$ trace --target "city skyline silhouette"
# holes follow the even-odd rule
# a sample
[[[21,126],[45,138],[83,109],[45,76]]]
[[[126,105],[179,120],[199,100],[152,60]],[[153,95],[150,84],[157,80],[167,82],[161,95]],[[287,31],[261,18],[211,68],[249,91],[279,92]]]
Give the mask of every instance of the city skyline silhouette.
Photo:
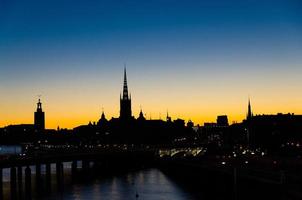
[[[120,107],[118,116],[111,116],[107,114],[106,115],[109,120],[116,117],[123,118],[139,118],[141,115],[147,119],[151,119],[166,120],[164,115],[169,113],[167,108],[166,113],[164,113],[158,112],[158,115],[153,115],[153,118],[151,113],[146,112],[142,113],[142,105],[139,106],[139,113],[132,113],[131,92],[128,93],[127,76],[126,72],[127,68],[125,63],[124,65],[123,82],[123,86],[120,95]],[[251,108],[251,98],[252,97],[248,96],[247,103],[247,109],[242,111],[246,113],[237,121],[231,119],[229,124],[240,123],[246,119],[250,119],[254,114]],[[218,112],[215,117],[214,117],[208,121],[203,121],[203,123],[195,123],[190,116],[184,120],[187,122],[192,121],[195,125],[202,126],[209,123],[215,123],[216,117],[218,116],[225,115],[225,113]],[[84,123],[80,124],[79,122],[72,127],[65,127],[58,124],[54,127],[45,127],[47,128],[56,129],[57,127],[66,128],[74,128],[81,125],[89,123],[96,123],[100,118],[95,118],[89,120]],[[36,95],[38,96],[37,111],[42,109],[41,95]],[[261,113],[261,110],[260,113],[255,113],[255,115],[274,115],[282,113],[278,111],[275,113]],[[106,111],[103,106],[100,112],[99,111],[99,116],[103,117]],[[47,123],[47,119],[43,115],[44,127]],[[32,124],[27,122],[29,121],[24,121],[26,122],[14,123],[15,124]],[[282,114],[294,114],[299,115],[299,113],[286,112]],[[173,115],[174,118],[177,119],[181,118],[181,116]],[[4,126],[13,125],[14,124],[8,124],[4,124]],[[170,111],[169,118],[171,117],[171,113],[174,113]],[[137,105],[133,106],[137,108]],[[36,121],[36,117],[35,117],[34,121]],[[35,115],[36,116],[36,112]]]
[[[204,200],[220,199],[241,200],[270,199],[282,200],[302,199],[302,80],[302,0],[147,0],[0,0],[0,200],[62,199],[66,200],[85,199]]]
[[[217,115],[224,114],[228,115],[230,120],[239,122],[245,117],[247,96],[251,97],[256,113],[302,113],[302,95],[298,92],[302,86],[300,81],[301,67],[302,39],[300,2],[294,0],[260,1],[244,2],[236,0],[226,1],[195,1],[181,2],[161,1],[145,2],[139,1],[123,2],[97,1],[88,2],[50,1],[39,2],[35,0],[24,2],[18,0],[13,2],[3,1],[0,8],[0,89],[2,96],[0,104],[0,126],[18,123],[31,123],[34,106],[38,94],[42,95],[47,113],[47,126],[53,128],[60,126],[70,128],[98,118],[103,106],[108,116],[115,117],[119,115],[118,100],[122,80],[121,73],[123,63],[127,63],[129,82],[133,95],[133,114],[138,115],[141,105],[147,114],[153,118],[165,115],[167,109],[172,116],[177,116],[186,120],[190,119],[199,124],[215,120]]]
[[[45,119],[44,109],[42,109],[41,95],[38,95],[37,109],[34,114],[34,118],[33,120],[34,124],[38,124],[37,126],[43,128],[37,128],[41,130],[46,128],[51,129],[55,129],[59,127],[62,128],[67,128],[72,129],[82,125],[94,123],[101,119],[110,120],[116,117],[122,119],[137,119],[142,118],[152,120],[161,120],[165,121],[169,118],[180,119],[182,118],[177,115],[172,117],[168,110],[163,114],[167,114],[165,119],[165,115],[161,116],[161,112],[158,116],[154,115],[153,119],[151,113],[148,117],[148,113],[145,112],[144,113],[141,104],[140,107],[139,113],[132,113],[131,93],[128,88],[127,79],[126,64],[124,64],[123,80],[123,84],[122,89],[120,93],[120,103],[119,116],[109,116],[104,112],[104,106],[99,114],[99,118],[97,118],[90,120],[85,123],[81,124],[77,124],[73,127],[68,127],[60,126],[59,124],[55,127],[45,127],[45,124],[47,124],[47,118]],[[250,95],[247,100],[247,104],[245,112],[247,114],[239,121],[231,121],[230,119],[230,124],[240,123],[245,120],[250,120],[253,116],[270,115],[285,114],[295,115],[299,115],[299,113],[294,113],[288,112],[284,113],[280,112],[272,113],[254,113],[252,107]],[[202,124],[196,123],[190,119],[185,119],[185,123],[191,122],[195,123],[195,126],[203,126],[209,124],[215,124],[216,122],[215,120],[220,121],[217,119],[221,116],[229,117],[223,113],[217,113],[216,117],[210,121],[206,121]],[[19,123],[14,123],[17,124],[33,124],[31,123],[26,123],[23,122]],[[7,124],[3,126],[14,125],[14,124]],[[107,118],[105,118],[105,113]]]

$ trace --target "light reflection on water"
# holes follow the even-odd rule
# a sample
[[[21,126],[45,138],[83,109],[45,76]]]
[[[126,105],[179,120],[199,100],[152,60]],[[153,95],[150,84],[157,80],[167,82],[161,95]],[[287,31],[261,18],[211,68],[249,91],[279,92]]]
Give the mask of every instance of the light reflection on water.
[[[10,168],[4,168],[3,171],[3,186],[4,200],[8,200],[11,199],[10,196]],[[71,171],[71,162],[64,162],[64,179],[66,183],[70,183],[71,181],[71,175],[70,177]],[[51,165],[51,189],[56,188],[56,166],[53,162]],[[35,181],[36,167],[34,166],[30,166],[32,175],[31,178],[31,183],[33,197],[32,197],[34,200],[36,182]],[[22,167],[22,189],[24,193],[25,183],[24,184],[25,178],[25,170],[26,166]],[[44,177],[45,179],[46,169],[46,165],[42,163],[41,167],[41,171],[42,177]],[[78,163],[78,167],[81,168],[82,164],[80,160]],[[39,199],[41,198],[36,198]]]
[[[23,151],[22,150],[21,146],[17,145],[0,145],[0,155],[14,155],[19,154]]]
[[[136,194],[139,195],[137,199],[152,200],[183,200],[194,199],[189,193],[185,191],[176,184],[174,183],[159,170],[157,169],[148,169],[136,172],[132,172],[127,174],[97,180],[90,183],[72,185],[61,194],[56,194],[43,199],[48,200],[63,199],[70,200],[91,199],[114,200],[136,199]]]
[[[71,163],[64,163],[64,178],[65,184],[63,193],[55,190],[56,186],[55,164],[51,164],[52,180],[52,194],[42,195],[44,196],[35,199],[56,200],[60,199],[65,200],[84,200],[88,199],[117,200],[135,200],[139,199],[148,200],[192,200],[196,199],[187,191],[186,191],[170,179],[158,169],[153,168],[114,176],[110,176],[105,178],[100,177],[97,179],[82,183],[72,184],[71,181]],[[5,199],[10,199],[9,188],[9,169],[4,169],[4,187]],[[32,181],[33,193],[35,189],[35,167],[32,166]],[[41,165],[41,171],[42,175],[45,174],[45,165]],[[77,165],[81,168],[81,162]],[[136,198],[136,194],[138,194],[139,198]],[[24,172],[23,174],[23,182],[24,180]],[[25,168],[23,167],[23,173]]]
[[[60,199],[69,200],[97,199],[108,200],[129,200],[133,199],[156,200],[190,200],[196,199],[187,191],[186,191],[170,179],[163,173],[159,170],[154,168],[150,169],[147,169],[135,172],[131,172],[120,175],[113,176],[105,178],[103,177],[88,182],[75,184],[71,184],[71,162],[66,162],[64,165],[64,181],[66,184],[64,187],[64,191],[60,193],[56,189],[56,177],[55,173],[56,169],[55,163],[51,165],[51,172],[52,176],[51,181],[52,194],[44,197],[40,197],[35,199],[54,200]],[[4,199],[10,199],[10,169],[3,169]],[[0,146],[0,155],[15,154],[21,153],[21,146]],[[34,194],[36,184],[35,181],[35,166],[31,166],[32,179],[32,193]],[[46,166],[41,164],[41,172],[42,176],[45,176]],[[22,168],[23,173],[22,184],[24,189],[25,167]],[[78,161],[78,167],[81,168],[82,163]],[[136,198],[136,194],[139,194],[138,198]]]

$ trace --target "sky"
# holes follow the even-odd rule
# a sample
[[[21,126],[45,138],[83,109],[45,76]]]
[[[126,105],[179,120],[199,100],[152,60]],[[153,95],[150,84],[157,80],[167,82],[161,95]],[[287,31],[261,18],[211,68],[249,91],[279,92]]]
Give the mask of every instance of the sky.
[[[0,0],[0,127],[12,124],[33,123],[33,113],[36,108],[37,99],[41,96],[46,117],[46,128],[64,127],[69,128],[99,120],[103,108],[108,119],[119,116],[119,96],[122,89],[124,62],[127,66],[128,84],[132,97],[132,105],[133,115],[137,117],[141,106],[148,119],[164,119],[168,110],[172,118],[190,119],[197,124],[216,121],[217,115],[228,115],[230,122],[241,122],[246,116],[248,99],[250,97],[254,114],[275,114],[279,112],[302,114],[302,0],[187,0],[183,1],[177,0],[107,0],[90,1],[70,0]]]

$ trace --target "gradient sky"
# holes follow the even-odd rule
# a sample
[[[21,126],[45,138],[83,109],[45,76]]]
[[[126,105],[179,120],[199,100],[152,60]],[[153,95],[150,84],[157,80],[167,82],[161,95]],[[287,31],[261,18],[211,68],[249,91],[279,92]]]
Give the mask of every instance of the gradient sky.
[[[216,121],[216,115],[227,114],[230,122],[243,120],[246,113],[248,95],[251,99],[253,108],[255,114],[283,112],[302,114],[302,0],[215,0],[208,1],[198,0],[161,0],[128,0],[89,1],[71,0],[0,0],[0,126],[22,123],[33,123],[33,112],[36,108],[37,96],[42,95],[43,107],[46,113],[46,128],[66,127],[70,128],[99,119],[103,107],[108,118],[119,116],[119,95],[122,89],[123,65],[127,64],[129,90],[132,94],[133,115],[137,116],[141,105],[148,118],[164,118],[168,109],[172,118],[180,117],[186,120],[191,119],[196,123]]]

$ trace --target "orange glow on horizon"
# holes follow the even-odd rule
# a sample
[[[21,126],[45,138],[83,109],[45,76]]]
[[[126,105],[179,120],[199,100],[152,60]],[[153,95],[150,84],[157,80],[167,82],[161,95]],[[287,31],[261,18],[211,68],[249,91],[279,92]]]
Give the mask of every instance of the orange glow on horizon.
[[[141,76],[133,77],[130,76],[139,73],[129,71],[128,86],[132,96],[132,112],[133,116],[138,117],[141,105],[147,119],[166,119],[167,109],[172,119],[181,118],[187,121],[191,120],[196,124],[203,125],[204,122],[215,122],[218,115],[228,115],[229,123],[236,122],[240,122],[246,117],[248,98],[247,90],[251,99],[253,114],[266,114],[289,113],[302,114],[302,96],[298,93],[300,86],[297,82],[298,79],[293,79],[287,80],[286,85],[283,82],[262,80],[258,80],[257,84],[253,84],[252,82],[225,76],[207,80],[202,80],[197,76],[189,76],[183,73],[181,77],[178,73],[174,75],[162,73],[158,76],[147,74],[153,78],[142,80]],[[103,107],[107,119],[119,116],[119,93],[121,92],[122,78],[120,72],[116,72],[110,78],[106,79],[106,74],[88,78],[90,76],[85,77],[85,81],[79,78],[46,81],[39,84],[24,83],[13,87],[8,87],[4,90],[0,105],[0,127],[6,126],[12,124],[32,124],[36,107],[37,96],[32,94],[40,94],[40,91],[44,91],[42,94],[43,111],[45,111],[45,118],[46,128],[50,129],[63,128],[72,128],[92,122],[98,122]]]
[[[169,114],[173,119],[181,118],[188,122],[188,120],[192,120],[196,126],[198,124],[202,126],[205,122],[216,122],[217,115],[228,115],[229,123],[240,122],[245,118],[247,107],[247,102],[241,102],[237,107],[231,105],[226,109],[222,109],[223,106],[209,107],[194,105],[183,107],[177,107],[177,105],[170,105]],[[57,106],[51,106],[44,103],[43,108],[45,112],[46,120],[46,129],[56,129],[57,127],[70,129],[82,125],[86,125],[91,121],[92,123],[98,121],[101,115],[101,108],[95,105],[91,105],[73,110],[71,105],[64,108]],[[27,108],[22,109],[18,106],[16,111],[3,116],[0,125],[2,127],[13,124],[33,124],[33,113],[35,108],[32,105],[31,109]],[[254,114],[267,114],[288,113],[288,112],[297,114],[302,112],[302,110],[294,110],[292,106],[285,106],[282,110],[271,107],[269,108],[264,102],[261,106],[252,104]],[[150,104],[143,107],[143,111],[145,115],[146,119],[159,119],[166,120],[167,111],[164,106],[158,105],[157,106]],[[110,110],[105,108],[105,114],[107,119],[119,116],[119,106],[112,106]],[[140,110],[139,106],[133,106],[132,110],[134,118],[138,116]]]

